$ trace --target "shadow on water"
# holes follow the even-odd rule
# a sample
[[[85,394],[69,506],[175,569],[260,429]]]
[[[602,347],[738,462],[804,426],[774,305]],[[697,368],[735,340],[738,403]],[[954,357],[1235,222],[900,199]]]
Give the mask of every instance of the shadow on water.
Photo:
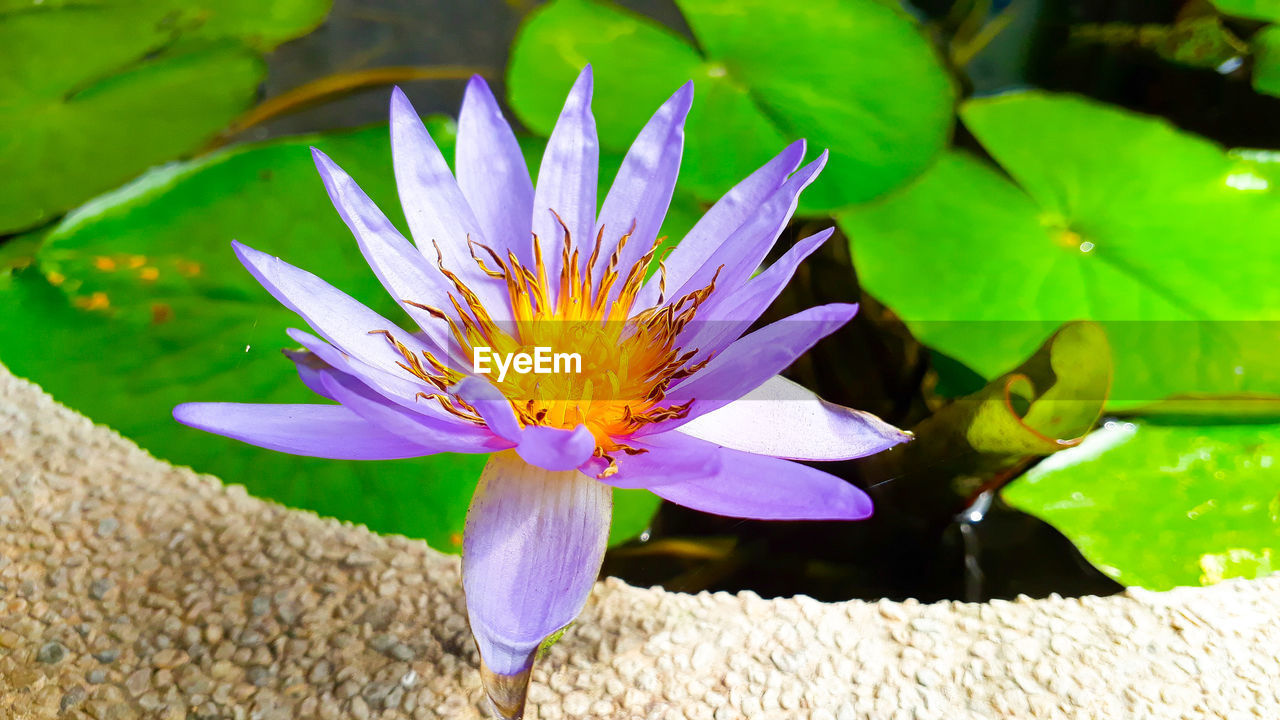
[[[997,499],[978,521],[957,520],[940,529],[928,531],[898,517],[877,517],[857,523],[756,522],[709,516],[665,503],[647,536],[610,551],[603,571],[639,586],[660,585],[670,590],[686,592],[751,590],[767,598],[804,594],[824,601],[916,598],[921,601],[1010,599],[1022,594],[1034,597],[1114,594],[1124,588],[1089,564],[1067,538],[1043,521],[1008,507]]]

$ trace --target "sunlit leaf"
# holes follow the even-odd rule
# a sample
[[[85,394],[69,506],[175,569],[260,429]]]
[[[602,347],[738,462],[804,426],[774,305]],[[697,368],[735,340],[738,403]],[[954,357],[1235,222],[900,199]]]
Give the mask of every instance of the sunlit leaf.
[[[1110,421],[1077,447],[1050,457],[1006,488],[1003,495],[1010,504],[1044,519],[1066,534],[1093,564],[1122,583],[1159,591],[1182,585],[1208,584],[1232,577],[1256,578],[1280,566],[1280,424],[1254,424],[1203,426],[1174,426]]]
[[[954,91],[933,50],[913,20],[888,3],[860,0],[778,3],[765,0],[678,0],[698,42],[698,49],[667,28],[616,6],[587,0],[557,0],[530,15],[516,40],[508,73],[510,100],[522,120],[537,133],[549,134],[568,89],[579,70],[590,61],[596,76],[594,103],[603,148],[623,152],[655,108],[688,79],[695,81],[695,104],[688,121],[682,183],[705,200],[714,199],[793,140],[807,137],[813,149],[829,148],[832,160],[820,180],[804,194],[804,206],[813,211],[827,210],[875,197],[919,173],[945,145],[950,129]]]
[[[1280,392],[1280,366],[1273,350],[1280,342],[1280,288],[1274,279],[1280,264],[1280,191],[1257,160],[1234,154],[1161,121],[1069,96],[1030,92],[969,101],[961,113],[967,126],[1010,176],[964,152],[949,153],[917,182],[885,200],[852,210],[841,217],[862,287],[896,311],[920,340],[991,378],[1030,352],[1054,326],[1076,318],[1103,322],[1115,353],[1116,377],[1111,399],[1114,406],[1148,403],[1176,393]]]
[[[1254,57],[1252,80],[1253,86],[1258,92],[1280,97],[1280,25],[1271,25],[1261,30],[1252,37],[1251,44]]]
[[[1280,22],[1280,0],[1211,0],[1213,5],[1224,14],[1235,17],[1274,22]]]
[[[331,0],[281,0],[276,2],[188,0],[146,0],[112,3],[64,3],[51,0],[45,3],[7,2],[0,6],[0,148],[0,175],[22,181],[10,183],[0,200],[0,234],[42,223],[92,196],[116,186],[150,166],[194,151],[251,104],[265,71],[261,53],[316,26],[328,10]]]

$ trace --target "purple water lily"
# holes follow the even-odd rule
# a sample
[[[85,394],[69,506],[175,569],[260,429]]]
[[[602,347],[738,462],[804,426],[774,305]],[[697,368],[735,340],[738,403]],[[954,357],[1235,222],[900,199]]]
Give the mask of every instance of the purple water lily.
[[[576,80],[548,143],[535,186],[508,124],[483,79],[471,79],[459,117],[455,177],[405,96],[396,89],[390,106],[394,174],[415,247],[404,238],[344,171],[318,150],[312,152],[330,196],[375,274],[420,329],[409,333],[306,271],[235,242],[235,252],[259,282],[317,332],[288,331],[307,352],[291,353],[304,384],[336,404],[187,403],[173,411],[182,423],[278,451],[325,458],[394,459],[444,452],[491,453],[467,516],[462,563],[464,592],[486,691],[503,718],[520,717],[535,654],[544,640],[573,621],[582,609],[601,565],[611,518],[612,487],[645,488],[667,500],[705,512],[744,518],[857,520],[872,513],[867,495],[841,479],[791,460],[839,460],[862,457],[905,441],[908,435],[870,415],[828,403],[778,374],[807,349],[851,319],[857,306],[837,303],[809,309],[744,335],[787,283],[799,264],[832,234],[830,229],[799,241],[765,271],[753,276],[826,160],[826,153],[801,168],[805,143],[793,143],[714,205],[649,277],[682,155],[683,125],[694,93],[690,82],[664,103],[636,138],[597,214],[598,141],[590,106],[592,78],[589,66]],[[517,354],[549,347],[566,360],[558,372],[521,371]],[[477,347],[499,359],[481,371]]]

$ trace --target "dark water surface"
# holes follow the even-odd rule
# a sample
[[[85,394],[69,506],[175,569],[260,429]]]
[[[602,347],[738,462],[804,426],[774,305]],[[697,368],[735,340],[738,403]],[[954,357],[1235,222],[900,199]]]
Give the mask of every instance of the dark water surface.
[[[483,73],[501,102],[506,94],[504,78],[509,48],[522,18],[540,3],[527,0],[336,0],[326,22],[311,34],[282,46],[269,57],[269,76],[264,90],[268,98],[326,75],[393,66],[473,66],[486,69]],[[245,138],[254,139],[387,122],[390,87],[375,87],[276,120],[246,132]],[[402,87],[422,114],[440,113],[457,117],[466,80],[403,82]],[[670,0],[626,0],[617,3],[672,27],[688,32],[683,18]]]
[[[996,502],[979,523],[958,522],[928,530],[892,519],[874,519],[857,523],[758,522],[712,517],[664,503],[647,541],[636,541],[610,551],[603,571],[641,586],[658,585],[681,592],[751,590],[767,598],[803,594],[828,602],[854,598],[983,601],[995,598],[1010,599],[1022,594],[1034,597],[1114,594],[1124,588],[1091,566],[1062,534],[1041,520]],[[665,538],[685,540],[663,553]],[[694,552],[701,545],[706,557]]]

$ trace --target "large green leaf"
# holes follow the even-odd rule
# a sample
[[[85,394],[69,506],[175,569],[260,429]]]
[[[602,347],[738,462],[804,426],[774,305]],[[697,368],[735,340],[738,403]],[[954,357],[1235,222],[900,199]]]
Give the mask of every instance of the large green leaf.
[[[765,0],[681,0],[677,2],[693,30],[700,50],[664,27],[615,6],[587,0],[556,0],[529,16],[516,39],[508,72],[510,100],[522,120],[537,133],[549,134],[572,80],[589,61],[596,75],[594,103],[603,148],[624,151],[656,107],[687,80],[695,80],[696,98],[688,120],[682,183],[705,200],[713,200],[793,140],[806,137],[814,147],[831,149],[831,162],[822,177],[803,197],[808,210],[823,211],[876,197],[919,173],[945,145],[950,130],[954,89],[918,26],[895,6],[875,0],[823,0],[782,4]]]
[[[1074,97],[1028,92],[971,101],[962,110],[963,121],[1011,177],[963,152],[948,153],[921,180],[889,198],[842,214],[839,222],[850,238],[857,275],[866,290],[894,309],[923,342],[991,377],[1025,356],[1058,324],[1075,318],[1102,321],[1115,351],[1116,376],[1112,396],[1113,406],[1153,401],[1175,393],[1280,392],[1280,366],[1274,353],[1280,338],[1280,286],[1274,280],[1280,265],[1280,195],[1262,163],[1175,129],[1166,123]]]
[[[7,2],[0,4],[0,154],[0,175],[16,179],[0,199],[0,234],[42,223],[71,207],[130,178],[150,166],[195,150],[251,104],[265,70],[260,53],[311,29],[322,20],[332,0],[275,0],[271,2],[191,0],[137,0],[108,3],[65,3],[52,1],[42,4]]]
[[[1211,0],[1212,4],[1222,13],[1231,16],[1273,22],[1280,22],[1280,0]]]
[[[18,374],[35,380],[65,404],[117,429],[161,457],[246,485],[254,493],[389,532],[421,537],[441,550],[457,550],[466,509],[484,457],[444,455],[409,461],[362,463],[308,459],[270,452],[181,426],[170,418],[173,405],[184,401],[319,402],[302,387],[280,349],[290,343],[283,330],[302,321],[273,300],[236,261],[229,244],[232,237],[309,269],[386,314],[404,319],[369,269],[329,201],[306,146],[317,145],[347,169],[402,228],[385,126],[350,133],[292,139],[234,149],[202,160],[152,171],[132,184],[73,212],[49,232],[32,268],[14,275],[9,292],[0,292],[0,316],[13,319],[0,328],[0,359]],[[623,540],[645,528],[659,500],[643,491],[616,494],[615,540]],[[427,122],[439,144],[450,154],[452,123],[433,119]]]
[[[1122,583],[1160,591],[1182,585],[1208,584],[1230,577],[1255,578],[1280,568],[1280,450],[1280,425],[1165,426],[1111,420],[1076,448],[1051,456],[1005,489],[1004,496],[1012,505],[1044,519],[1066,534],[1092,563]]]
[[[1257,32],[1250,41],[1254,57],[1252,80],[1253,86],[1258,92],[1280,97],[1280,25],[1271,25]]]

